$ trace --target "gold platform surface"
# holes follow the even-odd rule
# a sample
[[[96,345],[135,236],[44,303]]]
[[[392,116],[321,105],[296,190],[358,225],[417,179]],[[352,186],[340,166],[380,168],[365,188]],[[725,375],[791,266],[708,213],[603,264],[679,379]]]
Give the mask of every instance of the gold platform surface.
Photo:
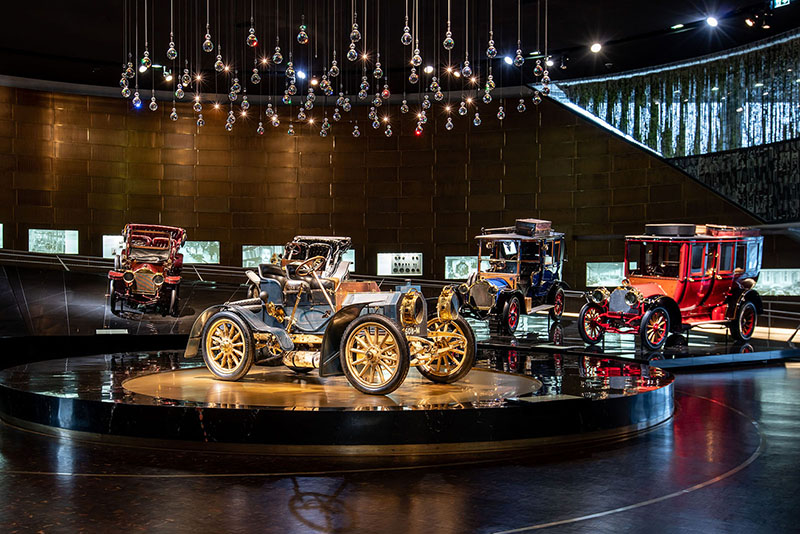
[[[322,408],[336,408],[353,410],[386,408],[403,409],[458,408],[504,401],[509,398],[530,396],[541,388],[542,383],[534,378],[474,368],[464,379],[452,384],[435,384],[425,379],[412,367],[404,384],[389,396],[364,395],[352,387],[343,376],[320,378],[315,370],[305,375],[299,375],[284,367],[255,368],[242,380],[235,382],[217,380],[205,367],[198,368],[163,372],[133,378],[124,382],[123,387],[130,392],[157,398],[195,402],[227,407],[267,406],[297,410],[312,410]]]

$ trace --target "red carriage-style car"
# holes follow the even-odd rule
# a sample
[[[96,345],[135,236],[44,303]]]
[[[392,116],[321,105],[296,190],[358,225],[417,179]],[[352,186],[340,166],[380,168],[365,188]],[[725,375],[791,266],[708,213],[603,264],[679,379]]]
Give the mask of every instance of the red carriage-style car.
[[[181,228],[157,225],[129,224],[123,229],[124,246],[119,255],[115,255],[114,268],[107,274],[110,281],[108,301],[111,312],[115,314],[121,311],[124,303],[139,308],[157,308],[164,316],[168,313],[176,317],[178,313],[179,287],[183,262],[183,256],[179,251],[186,241],[186,231]]]
[[[645,234],[626,237],[625,276],[621,286],[611,291],[602,286],[587,294],[587,302],[579,314],[579,330],[584,341],[590,344],[598,343],[606,332],[639,334],[644,350],[658,350],[663,346],[670,332],[680,332],[699,324],[721,324],[727,326],[735,339],[742,341],[750,339],[754,332],[758,316],[763,310],[761,298],[754,288],[761,268],[763,238],[755,228],[713,225],[671,224],[647,224]]]

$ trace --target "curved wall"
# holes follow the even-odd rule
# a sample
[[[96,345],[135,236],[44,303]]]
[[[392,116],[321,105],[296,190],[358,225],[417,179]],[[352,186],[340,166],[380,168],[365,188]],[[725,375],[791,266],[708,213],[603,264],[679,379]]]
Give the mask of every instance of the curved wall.
[[[170,105],[162,102],[158,112],[133,111],[121,99],[30,91],[0,86],[0,218],[5,227],[5,248],[27,249],[27,228],[79,229],[81,254],[101,255],[101,235],[118,233],[126,222],[161,223],[186,227],[191,240],[219,240],[222,264],[240,265],[242,244],[281,244],[297,233],[351,235],[356,249],[358,272],[375,273],[377,252],[405,251],[424,252],[426,277],[443,277],[445,256],[473,254],[473,238],[483,226],[510,225],[517,216],[548,218],[569,236],[639,233],[645,221],[684,221],[753,224],[755,219],[674,168],[549,101],[518,115],[514,99],[506,103],[507,119],[501,123],[481,105],[483,124],[476,128],[466,118],[455,116],[456,129],[446,132],[441,116],[430,120],[422,137],[413,136],[413,120],[398,121],[398,109],[392,108],[395,135],[389,139],[360,120],[361,138],[352,138],[350,123],[334,123],[333,134],[324,139],[305,125],[292,137],[286,135],[289,114],[281,106],[282,124],[259,138],[254,120],[238,120],[231,134],[223,129],[225,111],[205,110],[206,126],[198,131],[188,105],[179,106],[180,120],[169,121]],[[621,261],[621,241],[570,239],[566,279],[574,287],[583,287],[586,261]],[[352,111],[363,119],[367,109],[358,107]]]

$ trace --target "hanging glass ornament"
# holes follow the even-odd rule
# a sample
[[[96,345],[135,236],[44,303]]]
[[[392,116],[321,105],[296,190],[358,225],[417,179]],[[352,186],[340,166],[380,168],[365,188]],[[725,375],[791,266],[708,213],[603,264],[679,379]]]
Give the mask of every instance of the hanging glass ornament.
[[[185,95],[185,93],[182,87],[182,84],[178,83],[176,87],[175,94],[174,92],[175,96],[178,100],[182,100]]]
[[[544,69],[541,63],[541,59],[537,59],[536,62],[533,72],[535,76],[542,76]]]
[[[197,119],[196,123],[198,127],[203,127],[205,124],[205,122],[202,114],[200,114]]]
[[[314,102],[310,100],[306,100],[306,101],[304,104],[304,108],[309,111],[313,109],[314,105]]]
[[[360,88],[361,90],[368,91],[370,86],[369,84],[366,76],[363,76],[361,81]]]
[[[125,75],[128,79],[132,79],[135,75],[135,71],[134,71],[132,62],[128,62],[126,67],[125,70]]]
[[[283,59],[283,58],[280,47],[276,45],[272,58],[273,63],[278,64],[282,63]]]
[[[410,29],[408,25],[407,24],[404,28],[403,33],[401,37],[401,42],[402,44],[408,46],[412,44],[413,38],[411,34],[410,33]]]
[[[401,113],[406,114],[409,112],[409,107],[406,99],[402,100],[402,101],[400,109]]]
[[[497,118],[502,121],[506,116],[503,106],[499,106],[497,114]]]
[[[372,123],[372,125],[373,129],[377,129],[380,127],[380,123],[378,120],[374,120]]]
[[[320,136],[324,138],[327,137],[329,131],[324,128],[322,128],[319,133]]]
[[[355,49],[355,44],[351,42],[350,45],[349,49],[346,55],[346,58],[351,62],[355,62],[358,58],[358,54]]]
[[[350,102],[349,98],[346,98],[344,103],[342,107],[345,112],[347,112],[351,111],[352,107],[352,105]]]
[[[486,86],[486,90],[491,91],[495,89],[496,85],[494,81],[493,76],[492,74],[489,74],[487,78]]]
[[[352,132],[352,136],[355,137],[359,137],[361,134],[360,129],[359,131],[358,125],[354,125],[354,128]]]
[[[246,42],[249,47],[253,47],[257,46],[258,42],[257,36],[255,35],[255,31],[253,27],[249,28],[249,33],[246,39]]]
[[[420,56],[420,51],[418,48],[414,50],[414,53],[411,59],[411,61],[412,65],[416,67],[421,65],[422,61],[421,54]]]
[[[452,37],[452,33],[449,29],[446,33],[446,36],[443,42],[443,47],[447,50],[452,50],[454,46],[455,43]]]
[[[189,69],[185,68],[181,77],[181,81],[183,85],[185,88],[190,86],[191,82],[191,77],[189,73]]]
[[[473,125],[476,126],[476,127],[481,125],[482,121],[480,117],[478,112],[476,112],[473,121]]]
[[[202,110],[202,105],[200,101],[199,100],[195,100],[195,101],[193,104],[193,110],[198,113],[200,113]]]
[[[358,98],[361,100],[365,100],[368,96],[368,94],[366,90],[360,90],[358,93]]]
[[[158,105],[155,97],[154,96],[150,98],[152,99],[151,100],[149,105],[149,109],[152,111],[156,111],[158,109]]]
[[[174,42],[170,42],[169,47],[166,54],[169,60],[175,60],[177,57],[177,50],[176,50]]]
[[[291,104],[291,98],[287,91],[283,96],[282,99],[282,103],[285,104]]]
[[[390,98],[391,94],[388,84],[386,84],[381,92],[381,96],[384,100],[388,100]]]
[[[416,69],[412,67],[409,77],[409,81],[411,84],[415,84],[419,81],[419,77],[417,73],[416,74]]]
[[[211,40],[211,36],[208,32],[206,35],[205,33],[205,39],[202,45],[203,50],[206,52],[212,52],[214,48],[213,42]]]
[[[307,31],[307,27],[302,23],[299,28],[299,32],[297,35],[297,39],[298,43],[302,45],[306,45],[309,41],[309,37]]]
[[[329,71],[329,76],[333,78],[337,77],[340,73],[340,69],[339,68],[336,60],[334,58],[331,63],[331,67]]]
[[[440,85],[436,76],[433,76],[430,85],[430,90],[431,92],[435,92],[439,90],[440,89]]]
[[[278,127],[280,124],[280,120],[277,114],[275,114],[271,119],[271,123],[273,127]]]
[[[122,88],[121,93],[124,98],[129,98],[131,94],[131,91],[129,87],[127,86],[126,86]]]
[[[336,102],[337,107],[338,106],[343,106],[345,98],[344,97],[342,92],[340,92]]]
[[[251,83],[255,84],[259,84],[261,80],[261,78],[257,68],[255,67],[254,66],[252,73],[250,80],[251,80]]]
[[[352,28],[352,30],[350,34],[350,40],[353,42],[358,42],[361,38],[361,34],[356,23],[353,23]]]
[[[379,107],[382,105],[383,101],[380,96],[380,93],[376,93],[376,94],[372,102],[375,107]]]
[[[492,99],[491,93],[488,91],[486,91],[483,96],[482,99],[482,101],[486,104],[487,104],[491,103]]]
[[[175,107],[173,107],[169,116],[172,121],[177,121],[178,119],[178,115]]]
[[[321,126],[322,129],[325,130],[329,130],[331,127],[331,125],[327,117],[325,117]]]
[[[497,50],[493,39],[490,39],[489,42],[488,47],[486,51],[487,57],[491,59],[495,58],[497,54]]]
[[[422,135],[423,131],[423,129],[422,124],[418,123],[415,129],[415,134],[419,136],[420,135]]]
[[[445,127],[448,131],[452,130],[454,128],[454,124],[452,118],[453,117],[448,117],[446,122]]]
[[[550,84],[551,82],[551,78],[550,80],[549,74],[547,70],[545,70],[543,74],[541,82],[543,83],[541,84]]]
[[[375,120],[377,117],[377,112],[375,108],[376,107],[370,107],[370,110],[368,114],[368,118],[371,120]]]
[[[263,125],[261,121],[259,121],[258,126],[256,130],[256,133],[259,135],[263,135],[264,133],[264,129]]]
[[[526,107],[524,99],[520,98],[517,107],[517,111],[520,113],[522,113],[526,111]]]
[[[468,111],[467,108],[466,104],[463,100],[460,104],[458,111],[459,115],[463,116],[467,114]]]
[[[243,99],[240,105],[242,110],[245,111],[249,109],[250,105],[250,104],[247,99],[247,96],[245,95],[244,94]]]
[[[289,61],[287,64],[286,71],[285,69],[285,74],[287,78],[291,78],[295,77],[296,72],[293,66],[293,62]]]
[[[341,120],[341,116],[340,112],[338,108],[335,108],[332,116],[333,120],[338,122],[339,121]]]
[[[119,83],[121,88],[127,87],[128,86],[128,82],[127,78],[124,77],[124,74],[122,78],[121,78]]]
[[[521,68],[524,64],[525,59],[523,57],[521,49],[517,48],[516,53],[514,60],[514,66]]]
[[[292,123],[290,123],[287,133],[288,135],[293,136],[295,133],[295,131]]]
[[[327,84],[324,88],[323,86],[323,91],[326,96],[332,96],[334,92],[333,89],[332,85],[326,80]]]
[[[316,95],[315,95],[313,87],[309,87],[308,89],[308,93],[306,97],[307,100],[313,102],[316,100]]]
[[[393,132],[390,124],[387,123],[386,128],[384,132],[384,135],[387,137],[391,137],[393,134]]]
[[[419,124],[423,124],[427,123],[427,113],[425,110],[421,111],[418,117],[418,122]]]
[[[305,120],[307,117],[304,109],[302,108],[301,107],[297,115],[297,119],[301,121]]]
[[[550,87],[547,85],[543,85],[541,89],[541,94],[545,95],[549,95],[550,93]]]
[[[214,68],[216,72],[221,73],[224,69],[224,64],[222,60],[222,56],[221,55],[217,55],[216,60],[214,64]]]
[[[145,50],[143,56],[141,60],[141,65],[146,68],[144,69],[148,69],[152,66],[152,62],[149,56],[149,51]]]
[[[431,107],[431,103],[428,95],[425,95],[423,100],[421,104],[424,111]]]
[[[265,114],[267,117],[271,117],[274,115],[274,111],[273,107],[271,103],[269,103],[265,112]]]
[[[462,68],[461,73],[465,78],[469,78],[472,74],[472,69],[468,60],[465,60]]]
[[[238,97],[237,93],[233,91],[230,91],[228,95],[231,102],[236,101]]]
[[[439,102],[443,100],[444,96],[444,94],[440,91],[438,91],[434,93],[434,99]]]
[[[293,96],[297,93],[297,89],[296,85],[292,83],[292,84],[289,85],[286,91],[290,96]]]
[[[383,76],[383,70],[382,70],[380,62],[377,62],[373,71],[373,74],[374,78],[379,79]]]
[[[231,109],[226,119],[226,122],[230,124],[236,123],[235,122],[236,120],[235,115],[232,109]]]
[[[224,127],[228,132],[232,131],[233,125],[234,124],[230,122],[226,122]]]

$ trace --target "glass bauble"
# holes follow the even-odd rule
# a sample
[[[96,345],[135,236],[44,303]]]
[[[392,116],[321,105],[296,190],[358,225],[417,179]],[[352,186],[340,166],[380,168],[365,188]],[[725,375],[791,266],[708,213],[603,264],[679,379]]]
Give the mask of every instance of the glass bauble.
[[[207,33],[205,36],[205,39],[202,45],[202,49],[206,52],[212,52],[214,48],[213,42],[211,40],[211,35]]]
[[[482,98],[482,101],[486,104],[487,104],[491,103],[492,99],[491,93],[487,91],[488,92],[485,92]]]
[[[257,36],[255,34],[255,30],[251,27],[249,31],[248,35],[246,39],[246,43],[249,47],[253,47],[257,46],[258,42]]]
[[[224,64],[222,60],[222,56],[218,55],[214,64],[214,68],[216,72],[221,73],[224,69]]]
[[[201,127],[205,125],[205,122],[202,114],[200,114],[197,119],[196,123],[198,127]]]
[[[415,84],[419,82],[419,77],[417,73],[415,68],[412,68],[409,77],[409,81],[411,84]]]
[[[407,102],[408,101],[404,99],[401,104],[401,105],[400,109],[401,113],[405,114],[409,112],[409,107]]]
[[[358,93],[358,98],[361,100],[365,100],[368,96],[368,95],[367,91],[362,89]]]
[[[149,56],[149,51],[145,50],[144,53],[143,57],[141,59],[141,65],[147,69],[151,68],[152,62]]]
[[[249,109],[250,105],[250,104],[247,99],[247,96],[245,95],[240,105],[242,110],[245,111]]]
[[[469,78],[472,74],[473,73],[472,69],[468,60],[465,60],[462,68],[461,73],[465,78]]]
[[[258,135],[263,135],[264,133],[264,128],[262,122],[259,122],[257,127],[256,132]]]
[[[285,104],[291,104],[292,101],[290,95],[287,93],[285,93],[282,98],[282,103]]]
[[[307,32],[307,28],[304,24],[299,27],[299,32],[297,36],[297,40],[299,44],[304,45],[306,45],[309,41],[309,37]]]
[[[278,64],[282,63],[283,59],[283,55],[282,55],[280,47],[276,46],[272,58],[273,63]]]
[[[411,45],[411,44],[413,40],[412,36],[410,33],[410,28],[406,25],[404,28],[403,33],[401,37],[401,43],[406,46]]]
[[[480,126],[482,121],[480,117],[478,112],[476,112],[473,121],[473,125],[476,126]]]
[[[338,108],[335,108],[332,116],[333,120],[338,122],[339,121],[341,120],[341,115]]]
[[[202,106],[201,102],[197,101],[196,100],[193,104],[193,110],[198,113],[202,111]]]
[[[292,124],[290,122],[290,125],[287,131],[287,134],[291,136],[295,135],[295,131]]]
[[[185,89],[187,87],[191,84],[191,77],[188,69],[184,69],[184,71],[181,77],[181,81]]]
[[[448,118],[446,122],[445,127],[448,131],[453,129],[454,128],[454,124],[452,118],[453,117],[448,117]]]
[[[352,28],[352,30],[350,34],[350,40],[354,42],[358,42],[361,38],[361,34],[356,23],[353,23]]]
[[[177,109],[173,107],[169,116],[172,121],[177,121],[178,119],[178,115],[176,110]]]
[[[447,50],[452,50],[454,46],[455,43],[452,37],[452,32],[448,30],[446,33],[446,36],[443,42],[443,47]]]
[[[353,130],[352,132],[352,136],[354,137],[358,137],[362,134],[361,133],[357,125],[355,125]]]
[[[533,70],[534,75],[537,76],[542,76],[544,69],[541,63],[541,59],[536,59],[536,64]]]
[[[373,129],[377,129],[380,127],[380,123],[378,120],[374,120],[372,123],[372,125]]]
[[[525,112],[526,110],[526,106],[524,100],[525,99],[520,99],[517,106],[517,111],[521,113]]]
[[[185,93],[182,87],[182,84],[178,84],[175,91],[175,97],[179,100],[184,98],[185,94]]]
[[[305,120],[307,117],[304,109],[302,108],[301,107],[297,115],[297,119],[301,121]]]
[[[497,114],[497,118],[502,121],[506,116],[503,106],[499,106]]]
[[[425,95],[421,105],[423,106],[421,107],[425,110],[429,109],[431,107],[431,103],[428,95]]]
[[[383,75],[383,70],[382,70],[380,62],[377,62],[373,71],[373,77],[377,79],[381,78]]]
[[[387,137],[391,137],[393,134],[393,132],[390,125],[388,124],[387,124],[384,134]]]
[[[382,91],[381,92],[381,96],[384,100],[388,100],[390,98],[391,94],[388,85],[384,85],[384,87]]]
[[[151,111],[155,111],[158,109],[158,105],[155,97],[151,97],[151,102],[150,100],[149,108]]]
[[[177,57],[177,51],[175,47],[174,42],[170,42],[169,47],[166,54],[168,59],[171,60],[175,60]]]
[[[270,102],[267,106],[267,108],[265,111],[265,115],[268,117],[272,117],[274,114],[275,113],[273,107],[271,103]]]
[[[259,73],[257,68],[253,68],[253,71],[250,79],[252,84],[259,84],[261,80],[261,77]]]
[[[328,75],[333,78],[337,77],[340,73],[340,69],[339,68],[336,60],[331,61],[331,66]]]
[[[352,105],[349,100],[349,98],[346,98],[344,103],[342,107],[345,112],[347,112],[351,111],[352,107]]]
[[[495,46],[494,40],[489,40],[488,49],[487,47],[486,53],[487,57],[491,59],[495,58],[497,55],[497,49]]]
[[[438,91],[434,93],[434,99],[439,102],[443,100],[444,96],[444,94],[440,91]]]
[[[421,54],[420,56],[420,51],[418,48],[414,50],[414,53],[411,59],[411,61],[412,65],[416,67],[421,65],[422,61]]]
[[[351,42],[350,47],[345,57],[351,62],[355,62],[358,58],[358,54],[355,49],[355,45]]]
[[[228,132],[232,131],[233,125],[233,123],[227,121],[224,127]]]
[[[463,116],[467,114],[468,110],[467,109],[466,103],[462,101],[460,104],[458,111],[459,115]]]
[[[129,98],[131,94],[131,91],[129,87],[126,86],[122,88],[121,93],[124,98]]]

